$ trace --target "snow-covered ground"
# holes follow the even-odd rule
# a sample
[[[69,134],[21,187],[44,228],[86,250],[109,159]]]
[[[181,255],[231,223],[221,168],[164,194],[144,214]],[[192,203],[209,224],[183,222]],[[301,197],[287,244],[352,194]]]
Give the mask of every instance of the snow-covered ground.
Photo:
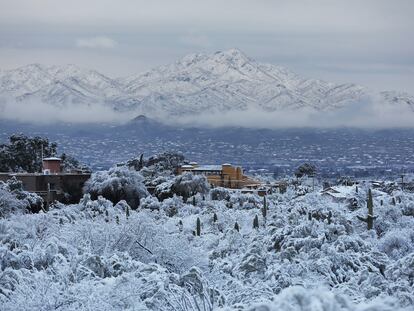
[[[46,213],[34,214],[19,214],[18,210],[12,210],[0,220],[0,310],[264,310],[413,310],[414,300],[414,194],[397,190],[389,194],[373,188],[374,214],[374,230],[367,231],[367,224],[357,219],[367,215],[367,185],[335,188],[347,198],[340,202],[329,196],[322,195],[319,188],[304,195],[304,188],[289,187],[286,193],[267,195],[267,216],[263,216],[263,197],[215,190],[215,200],[198,194],[184,203],[181,197],[175,196],[160,202],[153,196],[142,197],[139,209],[133,210],[123,201],[115,204],[101,197],[94,201],[86,194],[79,204],[67,206],[59,204]],[[4,187],[0,195],[0,208],[23,203]],[[195,235],[197,218],[201,219],[200,236]],[[253,228],[253,219],[258,216],[259,228]],[[234,229],[237,222],[239,230]]]

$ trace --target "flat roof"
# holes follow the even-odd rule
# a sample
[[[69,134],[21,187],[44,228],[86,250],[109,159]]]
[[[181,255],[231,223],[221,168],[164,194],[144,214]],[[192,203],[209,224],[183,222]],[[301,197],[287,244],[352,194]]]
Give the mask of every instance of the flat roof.
[[[47,158],[43,158],[43,161],[46,161],[44,160],[49,161],[62,161],[62,159],[57,157],[49,157]]]
[[[220,165],[202,165],[192,169],[195,171],[220,171],[222,170],[222,166]]]

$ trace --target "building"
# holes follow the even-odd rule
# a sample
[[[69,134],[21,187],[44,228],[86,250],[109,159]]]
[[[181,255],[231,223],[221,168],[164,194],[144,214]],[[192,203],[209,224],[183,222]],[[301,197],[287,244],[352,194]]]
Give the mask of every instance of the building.
[[[234,166],[228,163],[220,165],[199,165],[195,162],[191,162],[178,168],[178,175],[186,172],[190,172],[197,175],[202,175],[206,176],[208,181],[211,185],[216,186],[238,189],[244,188],[248,185],[252,187],[254,185],[258,186],[262,184],[261,183],[243,174],[243,169],[239,166]]]
[[[79,170],[68,172],[62,172],[61,167],[62,160],[59,158],[52,157],[43,159],[42,166],[42,173],[0,173],[0,181],[6,181],[14,177],[23,183],[23,189],[26,191],[33,192],[42,197],[45,203],[46,207],[53,201],[60,201],[64,203],[78,203],[83,194],[82,191],[84,184],[91,176],[90,172],[87,172]]]

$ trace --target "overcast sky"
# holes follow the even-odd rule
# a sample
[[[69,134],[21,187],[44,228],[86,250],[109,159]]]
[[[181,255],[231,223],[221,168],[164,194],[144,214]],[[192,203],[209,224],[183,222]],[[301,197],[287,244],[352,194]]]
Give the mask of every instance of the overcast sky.
[[[166,64],[192,52],[211,52],[237,47],[256,60],[282,65],[308,77],[317,78],[339,82],[354,82],[368,86],[375,90],[392,89],[408,91],[414,95],[414,0],[408,0],[253,0],[167,0],[163,1],[119,0],[73,0],[69,1],[51,0],[0,0],[0,69],[9,69],[31,63],[55,64],[59,65],[71,63],[100,71],[111,76],[123,76],[139,72],[158,65]]]

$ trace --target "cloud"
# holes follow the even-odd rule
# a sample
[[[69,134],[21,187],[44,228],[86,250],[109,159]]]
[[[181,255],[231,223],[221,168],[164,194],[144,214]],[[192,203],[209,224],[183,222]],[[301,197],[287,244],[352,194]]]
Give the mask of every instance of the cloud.
[[[4,98],[0,98],[0,114],[4,119],[37,124],[46,124],[63,122],[78,123],[90,123],[111,122],[120,123],[132,117],[129,113],[115,113],[113,109],[101,103],[96,103],[89,105],[72,105],[68,108],[53,105],[37,101],[28,101],[20,102]]]
[[[116,41],[108,37],[104,36],[95,36],[97,37],[82,38],[78,38],[76,41],[76,46],[80,48],[113,48],[117,45]]]
[[[171,125],[206,127],[225,127],[229,126],[251,128],[266,128],[270,129],[287,128],[333,128],[342,127],[375,129],[398,128],[414,128],[414,108],[409,105],[384,103],[382,98],[374,95],[348,105],[342,108],[329,111],[318,111],[313,109],[281,110],[271,112],[256,108],[250,108],[246,110],[215,113],[205,113],[176,117],[157,111],[150,114],[140,111],[116,112],[109,106],[102,103],[71,105],[67,107],[57,106],[37,101],[31,101],[17,102],[12,99],[0,98],[0,114],[4,119],[33,123],[51,123],[60,122],[83,123],[97,123],[106,122],[121,123],[129,121],[136,115],[145,114],[149,117]]]
[[[163,119],[172,124],[179,124],[185,126],[221,127],[232,126],[236,127],[276,129],[281,128],[336,128],[341,127],[375,129],[398,128],[413,128],[414,110],[408,105],[394,105],[382,103],[380,99],[372,98],[351,104],[343,108],[330,111],[317,111],[313,109],[287,110],[283,110],[270,112],[252,108],[242,111],[235,111],[224,113],[205,113],[195,116],[185,116],[174,119],[170,117]]]
[[[180,37],[179,41],[184,44],[190,46],[195,47],[208,48],[212,46],[212,44],[211,40],[207,36],[194,33],[191,33]]]

